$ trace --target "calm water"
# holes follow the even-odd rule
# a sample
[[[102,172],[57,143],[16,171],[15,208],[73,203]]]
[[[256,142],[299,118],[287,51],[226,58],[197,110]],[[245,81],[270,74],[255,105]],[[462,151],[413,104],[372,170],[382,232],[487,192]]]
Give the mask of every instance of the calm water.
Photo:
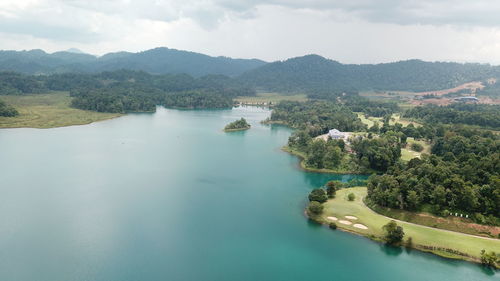
[[[290,133],[288,128],[262,126],[258,122],[268,116],[269,111],[253,108],[220,111],[183,111],[159,109],[156,114],[134,114],[121,118],[89,125],[45,130],[31,129],[0,129],[0,281],[67,281],[92,280],[101,281],[206,280],[436,280],[499,280],[478,266],[464,262],[447,260],[423,253],[391,249],[363,238],[309,223],[302,214],[307,192],[330,179],[347,180],[351,177],[308,173],[298,170],[296,158],[280,151]],[[226,134],[221,131],[225,124],[243,116],[254,126],[249,131]]]

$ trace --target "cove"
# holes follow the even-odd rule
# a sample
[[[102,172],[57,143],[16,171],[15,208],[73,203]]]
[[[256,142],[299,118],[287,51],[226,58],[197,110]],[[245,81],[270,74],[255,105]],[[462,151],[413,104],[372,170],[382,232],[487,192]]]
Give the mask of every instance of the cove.
[[[355,175],[335,175],[308,173],[298,169],[299,159],[280,150],[292,131],[284,126],[266,126],[258,123],[269,115],[269,110],[249,107],[213,111],[207,110],[185,111],[160,108],[153,114],[131,114],[120,118],[88,125],[53,129],[0,129],[0,280],[32,281],[77,280],[115,281],[192,280],[378,280],[495,280],[499,277],[477,265],[461,261],[449,260],[421,252],[390,248],[364,238],[311,223],[302,215],[308,192],[331,179],[350,180]],[[243,116],[252,126],[251,130],[228,133],[221,131],[226,124]]]

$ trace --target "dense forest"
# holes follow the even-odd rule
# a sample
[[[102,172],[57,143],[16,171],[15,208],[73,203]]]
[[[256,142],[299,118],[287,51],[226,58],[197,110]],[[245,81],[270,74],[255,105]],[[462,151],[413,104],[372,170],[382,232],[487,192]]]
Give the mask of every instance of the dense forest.
[[[18,115],[19,114],[17,110],[11,106],[6,104],[4,101],[0,100],[0,116],[3,117],[13,117]]]
[[[249,129],[251,126],[246,120],[245,118],[241,118],[241,119],[234,121],[226,125],[224,128],[225,131],[229,131],[244,130]]]
[[[432,149],[432,155],[413,159],[406,164],[400,163],[392,167],[387,174],[371,176],[368,183],[369,199],[378,205],[409,210],[419,210],[430,205],[430,210],[437,214],[446,216],[453,212],[468,214],[471,218],[480,223],[500,225],[500,141],[497,135],[467,129],[458,131],[449,127],[443,136],[436,139]]]
[[[72,105],[77,108],[102,112],[125,112],[154,111],[156,105],[163,105],[172,107],[193,108],[224,108],[231,107],[233,103],[232,98],[242,95],[250,96],[256,94],[253,89],[238,85],[234,80],[228,77],[219,75],[209,75],[197,78],[184,74],[152,75],[141,71],[119,70],[111,72],[104,72],[96,74],[82,74],[68,73],[45,76],[35,76],[9,72],[0,72],[0,94],[21,95],[43,93],[49,91],[69,91],[73,98]]]
[[[153,74],[180,74],[185,73],[197,77],[212,74],[235,76],[265,64],[265,62],[257,59],[234,59],[226,57],[212,57],[203,54],[166,48],[157,48],[137,53],[124,52],[111,53],[98,57],[92,55],[65,51],[49,54],[41,50],[21,51],[0,51],[0,71],[14,71],[29,74],[34,74],[75,73],[95,73],[125,69],[143,71]]]
[[[306,130],[310,136],[315,136],[327,133],[330,129],[335,128],[341,131],[355,131],[364,130],[366,126],[360,121],[356,114],[352,112],[349,108],[336,102],[317,100],[311,100],[313,101],[301,102],[283,101],[274,107],[269,121],[286,124],[293,128]]]
[[[447,106],[443,106],[429,105],[416,107],[405,112],[404,117],[419,119],[429,123],[461,124],[474,125],[496,129],[500,129],[500,105],[471,104],[459,103],[455,103]]]
[[[242,82],[252,86],[280,92],[301,93],[317,93],[360,90],[391,90],[414,91],[426,91],[451,88],[467,82],[476,81],[482,81],[486,79],[500,77],[500,67],[480,64],[467,64],[436,62],[426,62],[418,60],[411,60],[392,63],[357,65],[343,64],[315,55],[309,55],[271,63],[249,71],[238,77]]]

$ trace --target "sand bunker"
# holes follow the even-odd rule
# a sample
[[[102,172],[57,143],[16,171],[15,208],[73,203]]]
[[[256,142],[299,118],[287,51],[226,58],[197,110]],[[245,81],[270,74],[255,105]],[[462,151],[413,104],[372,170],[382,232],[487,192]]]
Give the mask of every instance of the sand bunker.
[[[326,218],[333,221],[337,221],[339,219],[337,218],[332,216],[330,216],[328,217]]]
[[[340,223],[347,225],[351,225],[352,223],[352,222],[344,220],[339,220],[339,224]]]
[[[352,220],[357,220],[358,218],[354,216],[345,216],[345,218]]]
[[[353,227],[354,227],[365,230],[369,228],[362,224],[354,224]]]

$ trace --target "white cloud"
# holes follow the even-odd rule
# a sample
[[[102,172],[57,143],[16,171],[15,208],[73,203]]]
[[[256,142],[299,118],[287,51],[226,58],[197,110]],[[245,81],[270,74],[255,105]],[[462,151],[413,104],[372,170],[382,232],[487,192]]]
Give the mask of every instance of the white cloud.
[[[0,5],[0,49],[27,49],[40,48],[52,51],[76,47],[88,52],[98,54],[119,50],[138,51],[160,46],[197,51],[209,54],[272,60],[313,53],[348,63],[382,62],[413,58],[432,60],[472,61],[500,63],[500,21],[497,16],[500,12],[500,2],[484,0],[442,0],[399,1],[393,0],[353,0],[349,1],[327,0],[272,0],[268,1],[254,0],[134,0],[1,0]]]

